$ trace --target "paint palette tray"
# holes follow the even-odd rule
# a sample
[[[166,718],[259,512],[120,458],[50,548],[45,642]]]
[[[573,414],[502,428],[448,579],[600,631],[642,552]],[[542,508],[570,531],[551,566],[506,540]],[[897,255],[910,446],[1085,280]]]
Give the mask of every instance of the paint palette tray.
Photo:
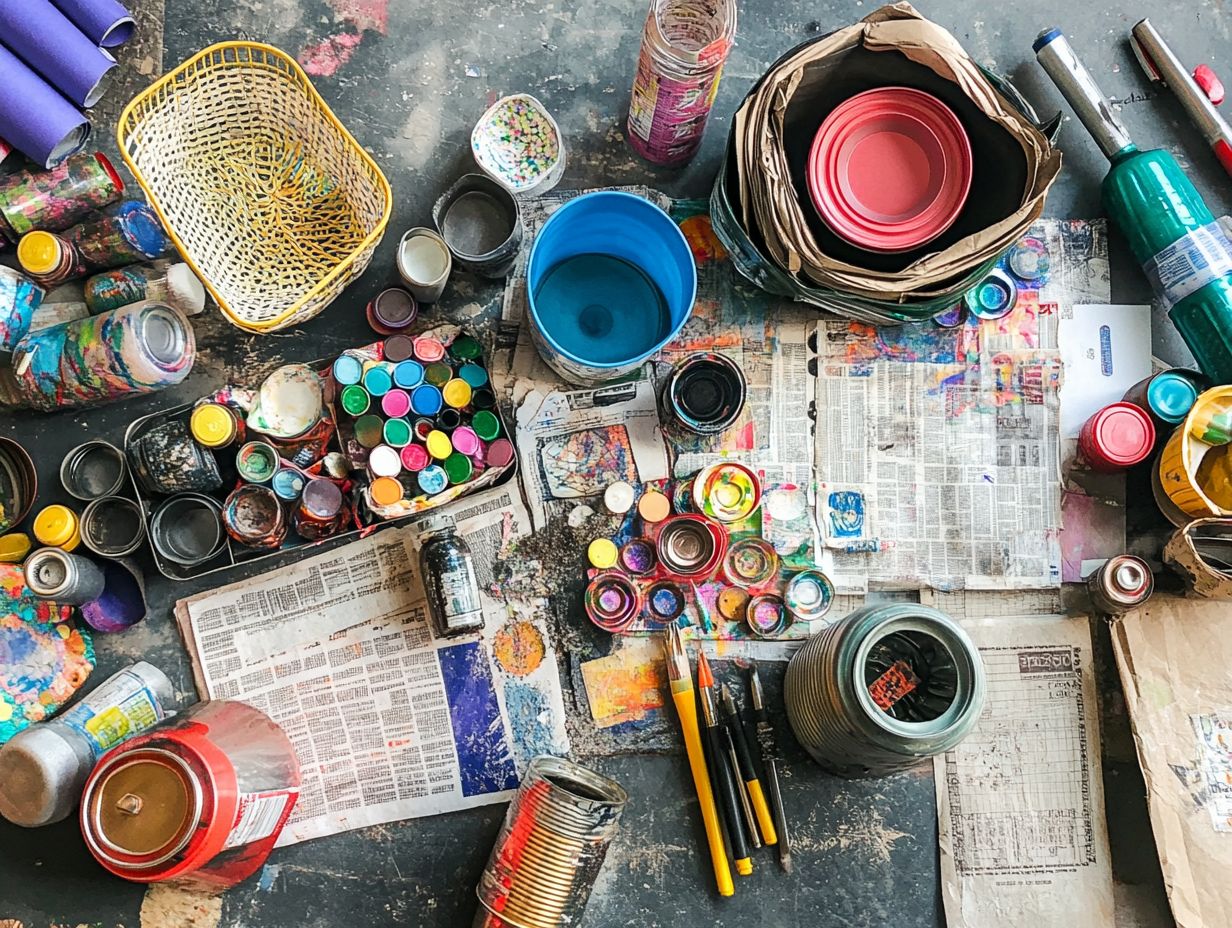
[[[385,347],[392,339],[345,351],[338,358],[322,359],[305,365],[320,374],[325,385],[326,418],[321,421],[329,435],[323,441],[324,452],[304,468],[280,452],[280,469],[297,471],[304,479],[325,475],[321,458],[332,452],[345,458],[348,475],[331,479],[343,492],[342,529],[318,540],[308,540],[291,529],[277,548],[250,548],[235,541],[222,530],[216,547],[191,566],[167,555],[158,542],[157,511],[169,499],[193,497],[200,511],[216,508],[220,524],[223,504],[232,490],[243,484],[232,461],[242,441],[214,452],[222,482],[220,489],[165,495],[151,494],[129,467],[129,481],[146,517],[154,560],[160,572],[172,580],[191,579],[305,547],[354,538],[384,524],[403,523],[466,495],[507,482],[517,470],[506,420],[494,398],[479,417],[459,401],[466,429],[488,436],[487,442],[478,438],[465,475],[438,465],[446,484],[439,488],[416,478],[426,465],[383,474],[387,485],[397,481],[404,492],[396,499],[372,492],[377,480],[369,461],[378,446],[398,461],[409,461],[408,448],[423,449],[423,457],[432,458],[427,452],[426,436],[406,435],[406,443],[396,450],[382,441],[366,447],[357,434],[369,407],[357,415],[352,384],[342,384],[332,375],[345,358],[364,371],[390,369],[393,363],[385,361]],[[483,368],[482,346],[454,326],[442,326],[415,336],[395,336],[411,343],[426,338],[432,351],[442,350],[442,358],[430,363],[452,363],[450,381],[463,365]],[[142,417],[129,425],[123,445],[130,461],[145,436],[170,423],[181,423],[186,430],[196,403],[186,403]],[[417,420],[403,414],[379,420],[381,438],[394,437],[388,423],[396,418],[411,427]],[[225,388],[209,398],[217,401],[235,388]],[[462,349],[468,357],[452,358],[450,348]],[[438,451],[440,465],[448,464],[450,456]],[[297,509],[296,501],[283,502],[284,510]],[[385,397],[367,395],[368,403],[378,402]],[[262,438],[250,432],[248,439]],[[501,454],[490,454],[494,446]],[[419,423],[430,417],[418,416]]]

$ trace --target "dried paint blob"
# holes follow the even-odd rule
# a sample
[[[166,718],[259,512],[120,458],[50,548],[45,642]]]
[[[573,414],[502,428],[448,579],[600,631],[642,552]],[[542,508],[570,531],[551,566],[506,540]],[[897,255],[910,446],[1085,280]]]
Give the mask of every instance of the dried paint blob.
[[[765,594],[751,598],[746,609],[746,623],[754,635],[763,638],[775,638],[782,634],[790,624],[791,617],[782,598],[774,594]]]
[[[641,593],[635,583],[629,577],[614,571],[597,575],[587,587],[584,596],[584,607],[588,616],[597,627],[613,633],[622,632],[630,627],[641,611],[643,604]]]
[[[308,431],[320,421],[324,412],[323,385],[320,377],[310,368],[300,363],[281,367],[272,373],[259,387],[254,405],[248,415],[247,425],[255,431],[275,438],[294,438]]]
[[[686,603],[686,598],[683,589],[675,583],[668,581],[660,581],[652,586],[646,593],[646,602],[651,618],[658,622],[663,623],[673,621],[683,614]]]
[[[546,646],[542,633],[529,621],[511,621],[498,630],[493,641],[493,654],[501,669],[515,677],[526,677],[540,667],[546,654]]]
[[[747,608],[752,596],[747,591],[739,587],[732,586],[722,589],[717,598],[717,607],[720,613],[727,621],[745,622],[747,614]]]
[[[608,486],[604,494],[604,503],[609,512],[619,515],[625,514],[632,508],[635,498],[635,490],[628,482],[619,481]]]
[[[615,566],[619,557],[617,546],[608,538],[599,538],[592,541],[589,545],[587,551],[588,560],[593,567],[600,569],[607,569]]]
[[[732,544],[724,561],[724,569],[729,580],[734,584],[748,588],[759,587],[769,582],[777,576],[780,564],[779,558],[773,547],[761,538],[746,538]]]
[[[620,550],[619,558],[621,567],[629,573],[638,576],[646,575],[654,569],[657,559],[653,543],[645,539],[633,539],[625,544]]]
[[[1006,263],[1011,273],[1030,289],[1039,290],[1050,278],[1050,259],[1047,245],[1038,238],[1026,237],[1012,247],[1007,255]]]
[[[833,584],[825,574],[816,570],[806,570],[797,574],[789,581],[784,596],[786,606],[795,617],[801,620],[810,621],[822,618],[829,610],[833,603],[835,592]]]

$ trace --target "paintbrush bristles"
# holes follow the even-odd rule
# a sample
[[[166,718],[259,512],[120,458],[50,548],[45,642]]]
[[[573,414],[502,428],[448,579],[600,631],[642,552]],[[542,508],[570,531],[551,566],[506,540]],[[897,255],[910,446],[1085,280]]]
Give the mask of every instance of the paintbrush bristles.
[[[735,702],[734,697],[728,685],[724,682],[720,688],[720,697],[721,705],[725,714],[733,716],[738,715],[738,708]]]
[[[708,661],[702,649],[702,645],[699,641],[697,644],[697,663],[698,667],[697,674],[698,680],[697,680],[699,688],[713,688],[715,681]]]
[[[665,654],[669,678],[670,682],[688,681],[692,683],[690,666],[678,625],[670,624],[667,629],[665,640]]]

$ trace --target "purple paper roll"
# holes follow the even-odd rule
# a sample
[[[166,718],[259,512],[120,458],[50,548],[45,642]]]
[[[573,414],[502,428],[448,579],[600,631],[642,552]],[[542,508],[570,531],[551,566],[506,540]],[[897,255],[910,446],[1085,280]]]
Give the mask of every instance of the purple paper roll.
[[[90,41],[99,46],[109,48],[121,45],[133,36],[135,29],[135,22],[125,7],[115,0],[51,0],[54,4]]]
[[[90,107],[97,103],[105,91],[106,76],[116,67],[115,59],[92,42],[48,0],[0,0],[0,42],[37,72],[77,106]]]
[[[0,135],[19,151],[35,162],[49,168],[84,146],[90,134],[90,122],[57,91],[4,46],[0,44]]]

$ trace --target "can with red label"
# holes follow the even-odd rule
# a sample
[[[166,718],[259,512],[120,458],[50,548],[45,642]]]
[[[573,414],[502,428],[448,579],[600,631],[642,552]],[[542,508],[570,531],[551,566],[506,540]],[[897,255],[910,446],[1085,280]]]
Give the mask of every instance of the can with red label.
[[[1081,455],[1093,470],[1104,472],[1115,472],[1126,469],[1140,463],[1150,456],[1155,442],[1155,430],[1153,421],[1145,410],[1129,402],[1117,402],[1104,407],[1089,418],[1080,431],[1078,444]]]
[[[139,883],[172,882],[189,889],[219,893],[249,877],[266,862],[300,794],[300,768],[290,739],[267,715],[245,704],[224,700],[199,704],[105,754],[87,781],[81,807],[81,828],[88,847],[102,866],[114,874]]]

